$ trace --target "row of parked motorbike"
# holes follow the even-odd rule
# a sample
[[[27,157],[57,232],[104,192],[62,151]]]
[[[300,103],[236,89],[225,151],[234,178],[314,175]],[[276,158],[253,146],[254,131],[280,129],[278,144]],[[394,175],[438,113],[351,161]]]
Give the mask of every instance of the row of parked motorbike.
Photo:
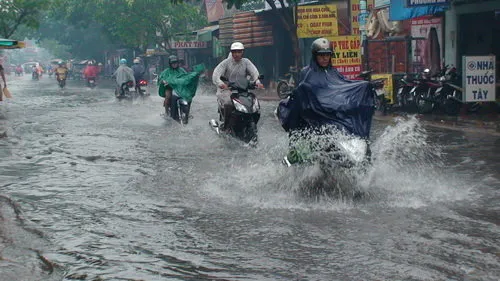
[[[472,103],[466,105],[463,101],[463,90],[461,86],[460,78],[455,67],[450,66],[446,66],[438,73],[432,76],[429,69],[425,69],[422,73],[415,75],[406,74],[398,81],[396,91],[395,102],[391,102],[384,86],[387,82],[385,78],[375,79],[371,78],[373,71],[364,71],[358,75],[358,79],[362,79],[371,82],[375,90],[377,96],[376,103],[376,108],[384,114],[394,111],[405,111],[403,112],[426,114],[440,111],[450,115],[457,115],[463,106],[467,106],[466,110],[469,112],[477,112],[481,107],[480,103]],[[290,72],[287,79],[281,79],[277,85],[277,94],[282,99],[286,98],[296,86],[294,77],[298,70],[291,68]]]
[[[461,80],[455,67],[446,66],[438,73],[432,76],[429,69],[425,69],[422,73],[412,76],[405,74],[398,82],[398,86],[396,92],[396,101],[391,104],[384,90],[377,90],[377,108],[384,113],[392,111],[403,111],[405,112],[425,114],[436,112],[442,112],[449,115],[456,115],[460,112],[462,107],[466,106],[467,112],[477,112],[481,106],[479,102],[467,104],[463,102],[463,90],[461,86]]]

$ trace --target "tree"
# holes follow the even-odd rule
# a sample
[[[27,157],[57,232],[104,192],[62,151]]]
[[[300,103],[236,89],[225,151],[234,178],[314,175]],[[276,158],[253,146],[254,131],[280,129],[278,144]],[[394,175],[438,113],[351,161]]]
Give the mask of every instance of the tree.
[[[4,0],[0,2],[0,35],[4,38],[10,38],[21,25],[25,25],[27,27],[35,29],[39,27],[41,14],[50,6],[50,0]]]
[[[298,0],[287,0],[286,2],[289,6],[288,8],[285,4],[285,0],[269,0],[265,0],[279,19],[283,27],[288,33],[292,42],[292,45],[295,58],[295,65],[299,66],[302,65],[301,59],[301,55],[299,46],[299,42],[297,34],[297,27],[295,22],[294,14],[297,15],[297,6]],[[234,6],[239,9],[241,6],[250,2],[254,2],[256,0],[226,0],[229,9]],[[278,9],[276,5],[276,1],[278,1],[282,8]]]
[[[161,0],[115,0],[111,1],[97,0],[99,4],[98,15],[99,21],[103,23],[113,35],[118,37],[128,45],[144,50],[150,43],[154,43],[166,50],[170,49],[170,42],[174,39],[185,37],[193,31],[203,26],[206,22],[205,17],[201,16],[199,7],[189,3],[180,2],[176,4],[174,2]],[[109,16],[115,13],[116,17]]]

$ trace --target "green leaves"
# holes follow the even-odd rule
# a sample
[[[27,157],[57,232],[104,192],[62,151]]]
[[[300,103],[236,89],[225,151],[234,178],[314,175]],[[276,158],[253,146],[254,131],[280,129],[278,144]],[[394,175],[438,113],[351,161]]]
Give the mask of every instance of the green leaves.
[[[44,10],[48,9],[50,2],[49,0],[3,0],[0,9],[0,36],[7,38],[11,37],[12,35],[21,24],[31,28],[38,28],[40,21],[40,16]]]

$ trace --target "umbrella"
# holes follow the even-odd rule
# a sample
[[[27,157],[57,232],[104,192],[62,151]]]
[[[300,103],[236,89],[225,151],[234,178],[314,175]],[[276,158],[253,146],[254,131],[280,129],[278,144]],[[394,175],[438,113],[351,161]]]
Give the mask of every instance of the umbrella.
[[[12,49],[23,48],[25,47],[25,43],[21,41],[6,39],[4,39],[0,38],[0,49]]]

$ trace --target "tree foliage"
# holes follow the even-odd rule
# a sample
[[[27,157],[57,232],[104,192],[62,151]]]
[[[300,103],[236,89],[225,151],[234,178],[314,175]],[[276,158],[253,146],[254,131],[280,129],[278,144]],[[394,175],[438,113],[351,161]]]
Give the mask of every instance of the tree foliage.
[[[170,41],[175,38],[184,36],[188,33],[203,26],[206,22],[205,17],[201,16],[199,7],[189,3],[180,2],[176,4],[170,1],[158,0],[114,0],[110,1],[102,0],[96,0],[98,3],[98,9],[96,14],[97,20],[107,27],[110,33],[114,36],[121,39],[126,45],[141,49],[145,49],[149,43],[154,43],[168,49]],[[109,15],[117,15],[112,17]]]
[[[4,38],[10,38],[21,25],[35,29],[39,27],[41,18],[43,11],[49,8],[50,0],[4,0],[0,2],[0,35]]]

